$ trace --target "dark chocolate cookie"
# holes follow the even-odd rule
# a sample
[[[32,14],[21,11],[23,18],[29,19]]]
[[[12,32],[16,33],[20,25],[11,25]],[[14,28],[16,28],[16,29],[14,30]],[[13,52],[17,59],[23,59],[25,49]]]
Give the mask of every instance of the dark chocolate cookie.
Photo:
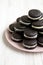
[[[32,22],[32,28],[36,29],[40,29],[38,30],[43,29],[43,19],[41,20],[39,20],[35,22]]]
[[[38,33],[36,33],[38,32],[30,28],[26,28],[24,32],[24,36],[25,38],[29,38],[32,39],[37,38]]]
[[[27,26],[31,24],[31,20],[29,19],[27,15],[25,15],[21,17],[19,22],[22,24]]]
[[[14,28],[15,31],[18,32],[22,32],[20,33],[24,32],[24,31],[26,27],[26,26],[23,25],[18,22],[17,23]]]
[[[39,10],[35,9],[31,9],[28,13],[28,17],[33,20],[37,20],[41,18],[42,16],[42,12]]]
[[[36,47],[37,45],[37,40],[35,39],[24,39],[23,41],[23,45],[25,48],[32,49]]]
[[[18,34],[20,33],[15,32],[13,33],[12,34],[11,39],[14,41],[19,42],[23,40],[22,35]]]

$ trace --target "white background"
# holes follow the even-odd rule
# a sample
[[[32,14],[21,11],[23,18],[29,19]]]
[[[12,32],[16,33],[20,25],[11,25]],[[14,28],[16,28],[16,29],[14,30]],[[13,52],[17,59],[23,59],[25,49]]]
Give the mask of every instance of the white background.
[[[6,44],[3,39],[3,34],[4,30],[8,27],[9,24],[15,21],[17,17],[22,16],[20,15],[28,14],[28,10],[31,9],[35,9],[33,8],[41,10],[43,13],[43,0],[0,0],[0,65],[43,65],[43,53],[27,53],[19,51],[16,50],[12,48],[7,45]]]

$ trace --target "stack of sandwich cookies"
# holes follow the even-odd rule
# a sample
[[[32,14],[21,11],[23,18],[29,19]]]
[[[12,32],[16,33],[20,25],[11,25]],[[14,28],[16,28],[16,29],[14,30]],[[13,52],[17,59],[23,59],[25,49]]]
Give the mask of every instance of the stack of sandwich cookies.
[[[30,49],[31,47],[31,49],[36,47],[37,45],[37,40],[36,39],[38,34],[36,33],[38,32],[32,29],[28,28],[26,29],[25,29],[24,33],[24,37],[23,46]]]
[[[9,26],[8,30],[11,34],[12,33],[11,39],[17,42],[18,42],[22,41],[23,37],[24,30],[26,27],[18,22],[17,22],[15,23],[14,23],[10,25]]]
[[[18,42],[22,41],[23,37],[22,39],[22,35],[16,32],[15,31],[14,27],[16,27],[17,23],[17,22],[10,24],[8,30],[12,35],[11,34],[11,39],[16,42]]]
[[[15,41],[18,41],[19,42],[20,40],[21,42],[24,37],[24,31],[26,28],[27,27],[19,22],[21,18],[20,17],[16,19],[16,23],[10,24],[8,29],[10,33],[12,33],[11,39]],[[24,16],[26,18],[26,22],[28,18],[27,18]]]
[[[32,49],[36,47],[37,47],[37,45],[43,46],[43,13],[40,11],[36,9],[31,9],[33,10],[29,10],[28,15],[29,16],[25,15],[17,18],[15,23],[10,24],[8,30],[11,34],[11,40],[15,41],[16,42],[21,42],[22,40],[23,44],[22,42],[23,47],[30,49]],[[37,44],[37,42],[38,42],[38,43]]]

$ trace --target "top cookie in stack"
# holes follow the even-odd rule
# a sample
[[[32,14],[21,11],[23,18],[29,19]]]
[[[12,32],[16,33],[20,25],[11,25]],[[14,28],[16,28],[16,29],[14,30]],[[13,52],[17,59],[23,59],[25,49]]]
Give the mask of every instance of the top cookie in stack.
[[[29,10],[28,15],[28,17],[32,20],[38,20],[42,18],[42,16],[43,16],[41,11],[36,9],[31,9],[33,10]]]

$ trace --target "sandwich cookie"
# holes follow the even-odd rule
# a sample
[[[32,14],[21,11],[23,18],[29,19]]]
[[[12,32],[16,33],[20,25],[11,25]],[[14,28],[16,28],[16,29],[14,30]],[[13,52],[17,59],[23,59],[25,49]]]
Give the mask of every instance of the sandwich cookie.
[[[38,38],[38,44],[41,46],[43,46],[43,35],[40,35]]]
[[[23,41],[23,45],[25,48],[32,49],[36,47],[37,47],[37,40],[35,39],[24,39]]]
[[[38,32],[30,28],[26,28],[24,32],[24,37],[27,38],[32,39],[37,38],[38,33],[36,33]]]
[[[13,33],[12,34],[11,39],[14,41],[18,42],[22,41],[22,35],[21,35],[16,32],[15,32]]]
[[[14,32],[14,27],[16,23],[17,22],[10,24],[8,30],[11,34],[12,33]]]
[[[36,29],[40,29],[38,30],[43,29],[43,19],[41,20],[37,20],[36,22],[32,22],[32,28]]]
[[[31,20],[29,19],[27,15],[25,15],[21,17],[19,21],[20,23],[27,26],[31,24]]]
[[[39,10],[35,9],[31,9],[28,13],[28,17],[33,20],[37,20],[41,18],[42,16],[42,12]]]
[[[24,31],[26,27],[26,26],[23,25],[18,22],[17,23],[14,27],[14,30],[17,32],[24,32]]]

